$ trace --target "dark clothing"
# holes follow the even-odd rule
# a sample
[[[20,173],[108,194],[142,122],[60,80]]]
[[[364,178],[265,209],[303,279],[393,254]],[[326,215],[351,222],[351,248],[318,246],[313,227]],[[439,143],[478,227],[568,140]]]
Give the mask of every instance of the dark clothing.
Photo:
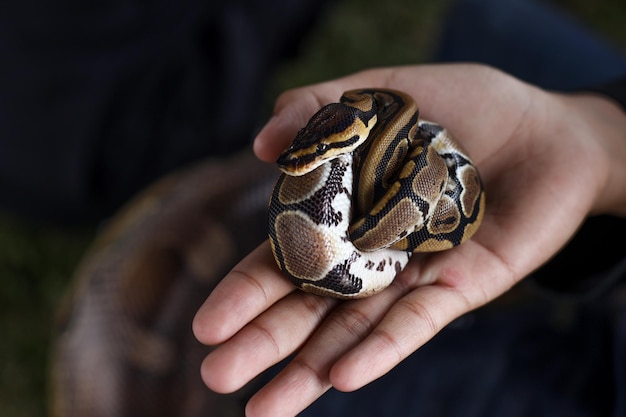
[[[618,48],[587,28],[582,26],[568,14],[552,5],[550,1],[534,0],[508,0],[502,3],[495,0],[461,0],[456,2],[447,17],[440,46],[433,59],[444,62],[463,61],[480,62],[496,67],[521,79],[546,89],[562,91],[574,91],[608,82],[626,74],[626,59]]]
[[[616,101],[626,112],[626,76],[624,76],[600,85],[593,86],[590,91],[594,91],[609,97]]]
[[[209,156],[223,155],[250,144],[255,126],[261,124],[263,95],[269,77],[279,61],[292,53],[324,3],[317,0],[230,1],[224,2],[192,0],[146,2],[134,0],[114,0],[106,2],[3,2],[0,6],[0,53],[3,57],[0,80],[0,208],[57,221],[96,220],[109,214],[146,184],[184,164]]]

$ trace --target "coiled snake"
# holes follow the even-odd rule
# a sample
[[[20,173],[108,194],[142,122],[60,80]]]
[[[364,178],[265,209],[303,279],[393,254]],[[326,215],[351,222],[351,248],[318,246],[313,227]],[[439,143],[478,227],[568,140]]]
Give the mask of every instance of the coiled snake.
[[[345,92],[338,103],[329,104],[318,111],[298,133],[293,142],[280,156],[277,162],[283,174],[279,177],[270,199],[269,220],[269,236],[274,256],[280,268],[297,286],[306,291],[341,298],[359,298],[374,294],[387,287],[408,262],[411,253],[438,251],[452,248],[471,237],[481,223],[485,205],[485,198],[479,173],[467,154],[445,129],[437,124],[419,119],[417,106],[410,96],[398,91],[378,89],[365,89]]]

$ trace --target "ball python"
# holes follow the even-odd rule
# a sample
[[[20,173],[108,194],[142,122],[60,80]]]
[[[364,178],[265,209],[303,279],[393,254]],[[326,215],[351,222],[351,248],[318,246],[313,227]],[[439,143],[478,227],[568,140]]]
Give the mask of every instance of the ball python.
[[[402,92],[384,89],[359,89],[345,92],[338,103],[332,103],[321,108],[297,134],[291,145],[280,154],[276,164],[282,172],[275,185],[269,202],[269,238],[274,257],[281,270],[297,287],[312,293],[346,299],[370,296],[387,287],[408,262],[412,253],[439,251],[455,247],[471,237],[480,226],[485,206],[485,196],[479,172],[467,154],[446,129],[435,123],[420,119],[417,105],[410,96]]]

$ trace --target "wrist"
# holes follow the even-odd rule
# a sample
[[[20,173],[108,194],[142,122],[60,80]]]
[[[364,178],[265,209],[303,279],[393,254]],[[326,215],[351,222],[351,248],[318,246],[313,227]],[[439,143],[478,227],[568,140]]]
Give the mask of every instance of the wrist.
[[[597,165],[590,167],[583,167],[579,169],[595,169],[602,174],[600,180],[593,205],[591,209],[591,214],[606,214],[626,217],[626,112],[613,99],[594,93],[579,93],[562,97],[570,109],[569,114],[583,122],[582,129],[582,134],[586,135],[588,140],[596,142],[599,156]]]

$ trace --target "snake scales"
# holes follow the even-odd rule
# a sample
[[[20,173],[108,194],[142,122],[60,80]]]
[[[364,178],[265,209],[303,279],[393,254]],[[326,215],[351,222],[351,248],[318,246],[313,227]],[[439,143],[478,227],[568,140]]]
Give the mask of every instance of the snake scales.
[[[340,103],[329,104],[317,112],[278,159],[279,166],[283,172],[274,189],[270,203],[269,236],[275,258],[281,269],[297,286],[306,291],[341,298],[358,298],[372,295],[386,288],[407,263],[412,252],[425,252],[449,249],[471,237],[481,223],[485,204],[484,193],[478,171],[462,148],[442,126],[419,119],[417,106],[410,96],[398,91],[378,89],[364,89],[344,92]]]

